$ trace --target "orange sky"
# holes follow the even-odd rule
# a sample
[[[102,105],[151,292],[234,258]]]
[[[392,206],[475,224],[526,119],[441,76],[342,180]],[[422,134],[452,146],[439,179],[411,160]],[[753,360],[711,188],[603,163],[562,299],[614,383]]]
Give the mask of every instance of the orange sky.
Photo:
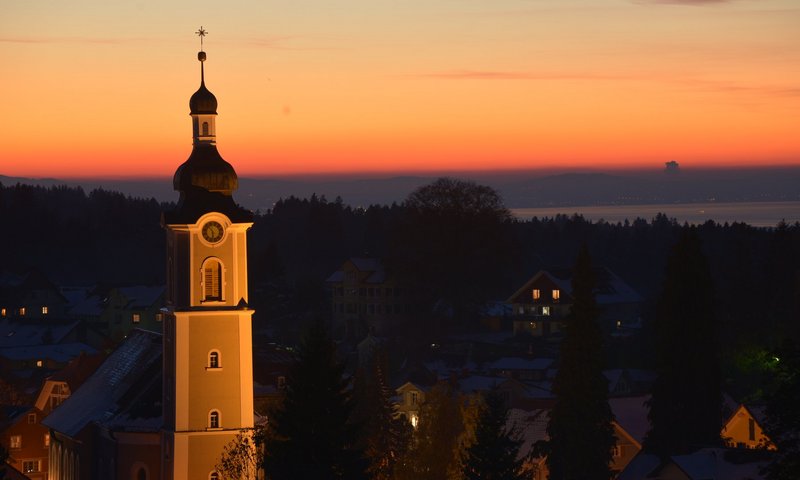
[[[362,172],[388,173],[494,169],[661,167],[666,160],[678,160],[682,166],[800,165],[800,4],[795,0],[364,0],[314,2],[234,1],[109,2],[105,0],[58,2],[4,0],[0,20],[0,74],[5,92],[2,126],[5,144],[0,159],[0,174],[37,177],[138,176],[171,175],[192,149],[188,99],[199,84],[197,27],[206,26],[207,85],[220,101],[217,128],[219,151],[243,175]]]

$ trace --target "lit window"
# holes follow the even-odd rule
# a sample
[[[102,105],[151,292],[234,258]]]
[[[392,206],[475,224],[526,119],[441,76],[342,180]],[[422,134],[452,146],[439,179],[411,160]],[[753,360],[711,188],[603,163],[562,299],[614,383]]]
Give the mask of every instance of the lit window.
[[[20,435],[14,435],[10,436],[9,448],[12,449],[18,449],[22,448],[22,436]]]
[[[48,307],[46,306],[42,306],[41,311],[41,312],[43,315],[47,315],[48,313]]]
[[[162,322],[163,320],[163,313],[156,313],[155,316],[155,320],[158,322]]]
[[[24,460],[22,463],[23,467],[22,469],[23,473],[32,473],[40,471],[40,460]]]
[[[3,317],[7,316],[7,310],[6,308],[2,308],[1,310],[0,308],[0,316],[4,316]]]
[[[548,306],[543,306],[542,309],[542,315],[547,316],[551,315],[550,314],[550,307]]]
[[[30,413],[32,414],[28,414],[27,419],[27,423],[30,424],[36,424],[37,417],[35,413]]]
[[[26,308],[24,307],[20,307],[19,310],[19,315],[21,316],[25,316],[26,314]]]
[[[203,283],[204,301],[221,301],[222,299],[220,282],[222,266],[218,260],[210,259],[205,264],[203,268]]]
[[[219,411],[216,410],[212,410],[209,415],[209,428],[216,429],[216,428],[220,428],[220,415]]]
[[[132,314],[132,322],[135,323],[140,323],[141,319],[141,317],[139,313],[136,313]]]
[[[219,352],[217,351],[213,351],[209,353],[208,367],[212,369],[220,368],[220,359]]]
[[[44,436],[44,447],[49,447],[50,443],[50,435],[49,433],[45,433]]]
[[[533,301],[534,300],[539,300],[541,295],[540,289],[533,289],[532,294]]]
[[[622,324],[621,320],[617,320],[616,322],[616,326],[617,328],[621,328]]]
[[[552,297],[554,301],[558,301],[560,298],[560,290],[556,289],[552,290]]]
[[[43,367],[43,360],[37,360],[36,363],[36,367],[41,368]]]
[[[417,428],[419,421],[419,419],[417,415],[415,414],[411,414],[410,417],[410,422],[413,428]]]

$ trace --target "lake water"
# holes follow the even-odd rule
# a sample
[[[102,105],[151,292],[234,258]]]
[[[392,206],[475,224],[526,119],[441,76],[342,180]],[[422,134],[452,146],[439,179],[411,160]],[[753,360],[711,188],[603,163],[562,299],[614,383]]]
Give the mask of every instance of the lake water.
[[[650,221],[659,213],[664,213],[670,218],[674,218],[680,223],[701,224],[710,219],[718,223],[742,222],[759,227],[775,227],[782,219],[791,224],[800,220],[800,202],[742,202],[740,203],[699,203],[593,206],[526,208],[511,209],[512,214],[521,219],[526,220],[532,217],[553,217],[558,214],[570,215],[577,213],[587,219],[595,222],[602,219],[610,223],[624,222],[626,219],[632,222],[638,217]]]

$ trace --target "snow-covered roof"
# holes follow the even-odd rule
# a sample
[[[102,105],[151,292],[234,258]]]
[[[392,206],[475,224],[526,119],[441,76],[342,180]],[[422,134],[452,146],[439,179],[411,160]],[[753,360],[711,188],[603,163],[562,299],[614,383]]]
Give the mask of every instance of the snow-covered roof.
[[[82,354],[94,354],[98,352],[91,346],[81,343],[71,343],[51,345],[41,345],[0,348],[0,357],[13,361],[36,360],[50,359],[59,362],[67,362]]]
[[[622,428],[641,445],[646,435],[650,428],[650,424],[647,416],[649,410],[645,403],[650,397],[648,394],[643,396],[610,398],[609,403],[616,422]]]
[[[491,370],[523,370],[540,371],[547,370],[552,364],[554,360],[549,358],[530,358],[508,357],[504,357],[486,365]]]
[[[16,322],[9,319],[0,322],[0,348],[5,347],[16,347],[42,345],[46,340],[50,343],[58,343],[77,326],[78,322],[62,323]]]
[[[129,389],[147,372],[154,362],[161,363],[161,334],[135,329],[128,336],[95,372],[63,403],[42,421],[44,425],[74,438],[89,422],[109,420],[119,408],[121,399],[127,394]]]
[[[756,462],[734,463],[730,462],[725,458],[726,450],[718,448],[706,448],[688,455],[672,456],[671,460],[691,479],[696,480],[715,479],[736,480],[753,480],[762,478],[760,471],[765,462]]]
[[[129,287],[122,287],[117,290],[130,301],[127,306],[129,308],[145,308],[153,306],[159,299],[165,290],[165,286],[157,286],[153,287],[147,286],[133,286]]]
[[[72,306],[69,311],[70,315],[77,316],[98,316],[102,314],[103,308],[103,298],[98,295],[91,295],[79,301]]]

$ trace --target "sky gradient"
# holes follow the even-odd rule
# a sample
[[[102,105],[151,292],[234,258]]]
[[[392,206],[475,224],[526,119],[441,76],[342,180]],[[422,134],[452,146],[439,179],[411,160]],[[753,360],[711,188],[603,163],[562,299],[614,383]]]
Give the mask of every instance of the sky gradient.
[[[31,177],[170,176],[191,151],[191,125],[187,101],[199,85],[198,38],[192,33],[205,26],[206,84],[219,100],[217,131],[219,151],[244,176],[359,172],[381,174],[545,168],[662,168],[665,161],[676,160],[683,166],[800,165],[800,4],[795,0],[412,0],[228,1],[110,2],[106,0],[3,0],[0,10],[0,77],[5,91],[0,174]]]

